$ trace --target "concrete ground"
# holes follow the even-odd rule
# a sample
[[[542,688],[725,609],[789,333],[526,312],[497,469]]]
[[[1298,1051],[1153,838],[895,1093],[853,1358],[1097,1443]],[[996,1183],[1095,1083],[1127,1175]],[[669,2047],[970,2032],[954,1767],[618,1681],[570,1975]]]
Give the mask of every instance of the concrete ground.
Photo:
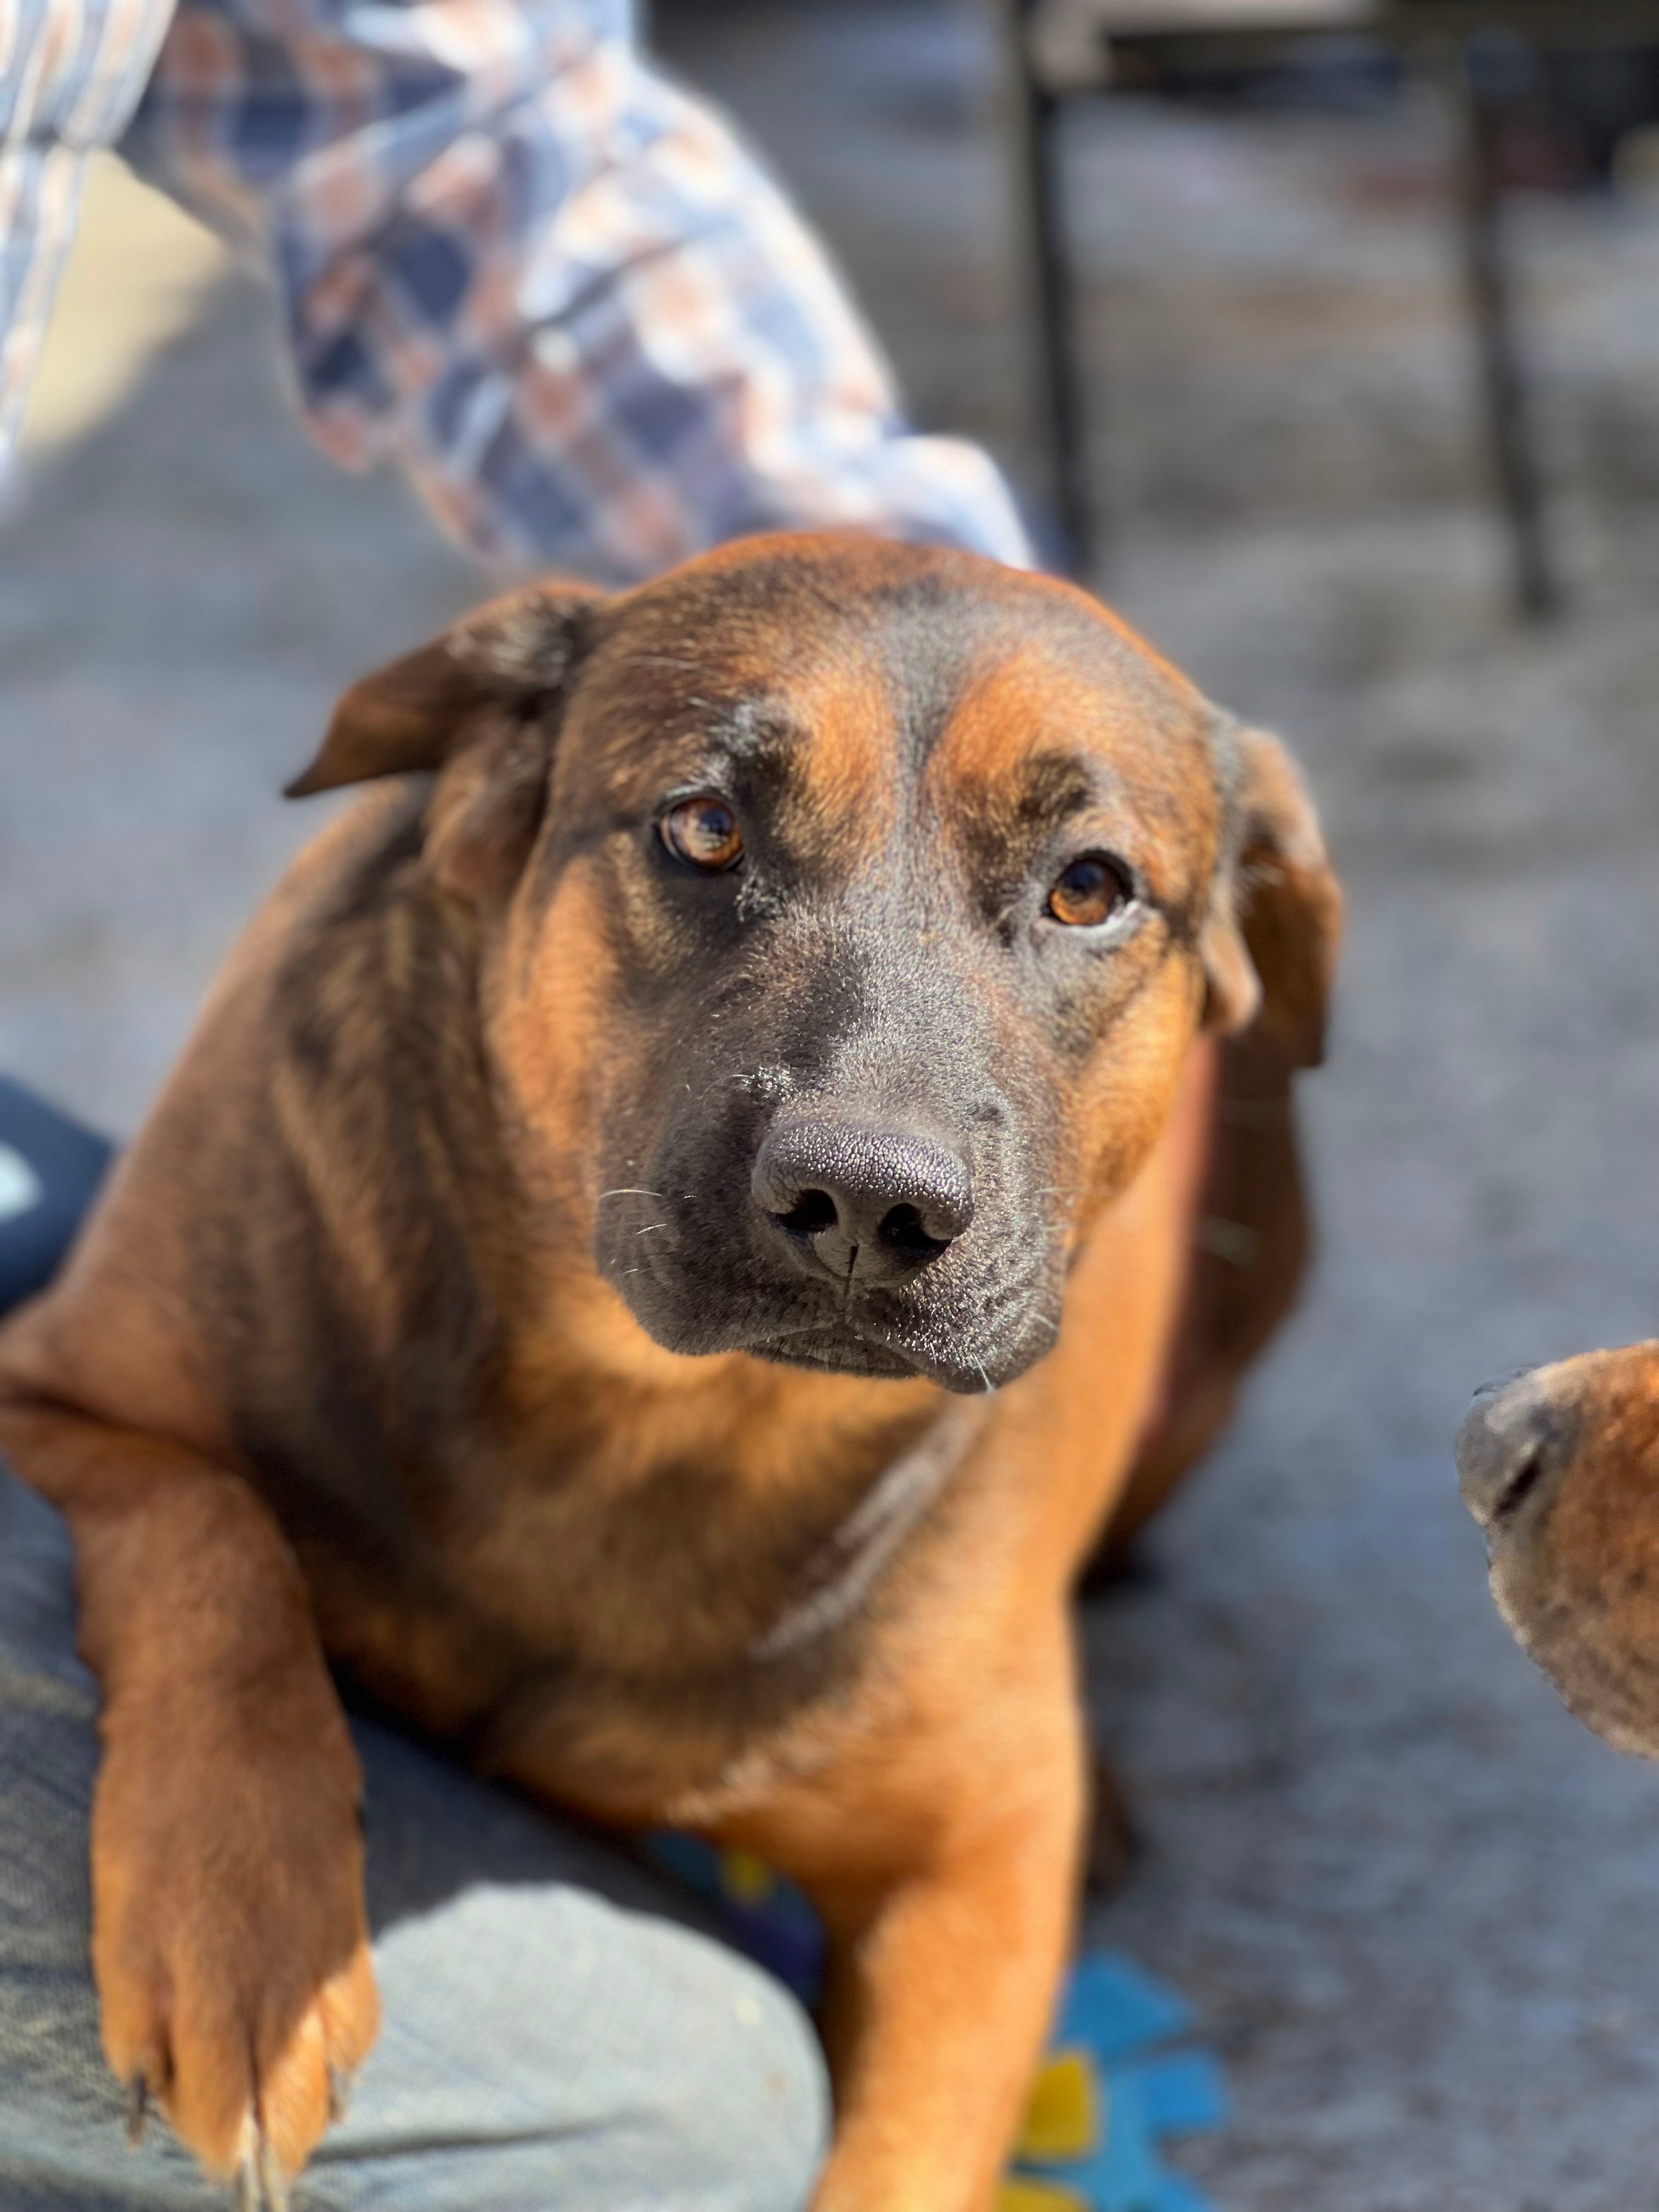
[[[1309,767],[1353,902],[1332,1062],[1305,1090],[1325,1240],[1304,1312],[1260,1376],[1233,1438],[1154,1534],[1142,1579],[1091,1610],[1085,1625],[1097,1724],[1135,1790],[1147,1850],[1098,1929],[1188,1992],[1231,2067],[1235,2121],[1183,2155],[1226,2212],[1632,2212],[1659,2204],[1659,1778],[1581,1732],[1510,1644],[1486,1600],[1480,1542],[1455,1503],[1446,1443],[1476,1382],[1529,1360],[1659,1329],[1659,203],[1527,204],[1516,227],[1547,380],[1546,426],[1577,597],[1570,621],[1534,635],[1511,627],[1474,467],[1461,331],[1437,197],[1442,134],[1421,103],[1385,118],[1171,115],[1128,102],[1079,116],[1073,143],[1086,313],[1120,536],[1109,592],[1222,700],[1285,731]],[[267,304],[249,282],[190,264],[185,328],[129,393],[61,410],[0,531],[0,1061],[116,1129],[133,1126],[234,923],[317,816],[275,799],[338,684],[477,592],[477,577],[416,523],[398,485],[342,478],[310,452],[279,400]],[[670,12],[675,53],[743,114],[833,235],[927,420],[966,428],[1018,459],[1018,359],[989,102],[994,50],[967,0]],[[104,344],[98,306],[149,220],[119,191],[125,243],[89,239],[83,344]]]

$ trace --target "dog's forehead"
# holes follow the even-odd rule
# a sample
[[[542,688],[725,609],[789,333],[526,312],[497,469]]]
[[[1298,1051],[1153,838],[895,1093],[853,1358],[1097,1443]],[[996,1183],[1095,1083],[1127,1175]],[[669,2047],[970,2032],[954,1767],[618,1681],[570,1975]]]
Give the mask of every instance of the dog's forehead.
[[[849,799],[924,777],[944,804],[957,784],[981,789],[1016,780],[1032,754],[1072,756],[1163,800],[1172,789],[1212,783],[1208,710],[1192,684],[1127,628],[1078,589],[963,553],[852,538],[758,540],[696,562],[617,603],[603,631],[592,674],[606,709],[620,709],[626,751],[636,766],[653,739],[690,731],[732,748],[786,755],[797,777]]]

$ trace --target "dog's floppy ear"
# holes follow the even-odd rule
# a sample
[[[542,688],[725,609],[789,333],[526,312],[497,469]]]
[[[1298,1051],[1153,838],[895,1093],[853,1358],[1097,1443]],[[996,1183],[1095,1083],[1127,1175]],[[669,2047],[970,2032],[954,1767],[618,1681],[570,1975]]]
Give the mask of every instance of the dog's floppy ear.
[[[427,862],[447,888],[483,896],[514,874],[535,835],[559,709],[588,645],[593,611],[603,595],[587,586],[559,581],[538,584],[491,602],[431,641],[360,679],[340,698],[317,757],[285,789],[296,799],[361,781],[422,771],[442,771],[428,812]]]
[[[1219,771],[1231,815],[1231,842],[1218,872],[1202,945],[1208,992],[1206,1024],[1233,1035],[1254,1026],[1280,1046],[1294,1066],[1316,1066],[1322,1056],[1328,1003],[1341,930],[1342,896],[1325,850],[1317,818],[1298,770],[1277,738],[1218,715],[1215,738]]]

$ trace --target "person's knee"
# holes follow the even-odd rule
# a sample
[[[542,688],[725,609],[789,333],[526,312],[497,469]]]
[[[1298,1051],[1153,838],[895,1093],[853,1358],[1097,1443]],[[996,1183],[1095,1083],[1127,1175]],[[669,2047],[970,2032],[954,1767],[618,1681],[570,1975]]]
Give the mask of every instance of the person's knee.
[[[720,1954],[713,1972],[708,2006],[685,2021],[696,2048],[678,2052],[665,2074],[664,2163],[708,2173],[711,2202],[737,2212],[797,2212],[806,2204],[828,2142],[830,2124],[830,2093],[821,2047],[807,2015],[783,1988],[749,1962]]]
[[[398,2203],[406,2185],[432,2212],[487,2202],[501,2212],[565,2203],[613,2212],[800,2212],[829,2136],[829,2095],[823,2059],[809,2018],[785,1989],[720,1942],[655,1912],[619,1907],[574,1881],[475,1881],[378,1926],[374,1950],[384,2024],[343,2126],[327,2138],[325,2154],[353,2175],[352,2203]]]

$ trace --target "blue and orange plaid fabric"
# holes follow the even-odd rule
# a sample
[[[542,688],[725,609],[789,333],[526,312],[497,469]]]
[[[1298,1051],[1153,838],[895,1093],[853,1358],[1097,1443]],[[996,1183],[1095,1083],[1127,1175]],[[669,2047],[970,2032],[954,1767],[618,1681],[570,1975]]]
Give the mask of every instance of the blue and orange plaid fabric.
[[[79,172],[89,148],[117,143],[141,172],[264,260],[281,289],[301,405],[323,447],[348,467],[395,460],[452,531],[488,557],[567,562],[618,580],[647,574],[707,544],[760,527],[852,526],[969,547],[1021,565],[1030,556],[1006,488],[985,455],[963,443],[908,432],[887,368],[818,245],[727,123],[652,67],[634,46],[623,0],[0,0],[0,459],[12,439],[76,214]]]

